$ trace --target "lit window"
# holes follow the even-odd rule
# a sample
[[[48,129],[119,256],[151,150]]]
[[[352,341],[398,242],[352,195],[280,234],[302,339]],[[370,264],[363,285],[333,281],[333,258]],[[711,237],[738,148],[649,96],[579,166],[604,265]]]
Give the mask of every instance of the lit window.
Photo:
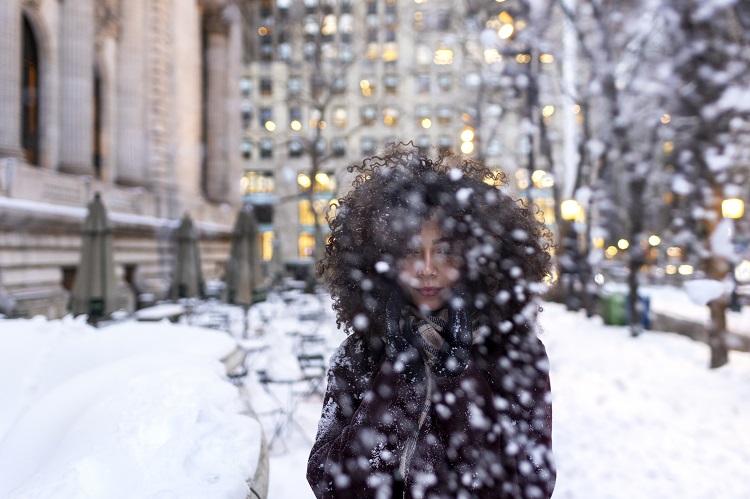
[[[241,186],[243,195],[262,194],[270,194],[274,192],[275,186],[273,172],[267,171],[246,171],[241,180]]]
[[[313,257],[314,253],[315,245],[315,240],[314,235],[308,232],[300,232],[298,239],[298,256],[301,258],[309,258]]]
[[[397,109],[390,107],[386,107],[383,111],[383,121],[386,126],[394,126],[398,123],[399,113]]]
[[[342,128],[346,127],[347,123],[347,112],[346,107],[340,106],[334,109],[333,114],[333,123],[336,127]]]
[[[360,89],[362,96],[367,97],[372,96],[374,90],[374,85],[372,79],[360,79]]]
[[[423,66],[425,65],[429,65],[433,59],[433,55],[432,51],[429,46],[425,45],[418,45],[415,52],[416,59],[416,63]]]
[[[274,236],[273,231],[265,231],[260,233],[260,237],[261,257],[263,261],[268,261],[272,260],[273,256],[273,244]]]
[[[436,65],[449,65],[453,63],[453,50],[449,48],[440,48],[435,51],[433,60]]]
[[[399,55],[397,43],[390,42],[385,44],[384,45],[383,53],[382,57],[385,62],[393,62],[397,60]]]

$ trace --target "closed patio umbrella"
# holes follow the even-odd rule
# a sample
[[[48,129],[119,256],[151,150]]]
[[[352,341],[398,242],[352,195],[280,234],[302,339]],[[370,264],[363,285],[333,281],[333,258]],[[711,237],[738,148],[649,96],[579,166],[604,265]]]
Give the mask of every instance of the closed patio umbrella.
[[[233,304],[242,305],[245,309],[245,325],[243,334],[247,334],[247,310],[253,302],[254,294],[259,282],[259,245],[257,223],[251,206],[247,205],[239,212],[233,229],[230,256],[227,266],[226,281],[227,301]]]
[[[72,291],[71,306],[73,314],[88,314],[90,323],[96,323],[99,319],[109,315],[115,310],[115,276],[112,246],[112,230],[100,194],[96,193],[93,200],[88,204],[88,212],[83,225],[80,263],[76,273],[75,280]]]
[[[170,299],[204,297],[204,283],[202,274],[197,232],[189,215],[185,214],[181,220],[180,224],[173,234],[175,253],[172,281],[170,288]]]

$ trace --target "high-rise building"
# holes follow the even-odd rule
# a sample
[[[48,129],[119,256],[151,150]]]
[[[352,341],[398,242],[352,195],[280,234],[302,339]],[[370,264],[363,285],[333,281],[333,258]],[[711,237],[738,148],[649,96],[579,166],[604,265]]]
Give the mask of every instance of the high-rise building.
[[[244,12],[247,27],[247,60],[241,80],[240,114],[244,139],[237,153],[242,159],[241,186],[245,199],[260,209],[265,246],[264,257],[292,264],[311,263],[315,241],[313,227],[315,219],[303,190],[313,187],[315,201],[322,209],[351,185],[344,167],[383,150],[388,143],[411,141],[420,148],[478,158],[508,174],[513,188],[523,192],[529,184],[538,188],[535,199],[550,216],[555,212],[551,197],[552,176],[527,171],[524,116],[519,110],[526,96],[507,91],[508,81],[528,63],[522,50],[512,56],[481,47],[481,32],[487,28],[484,20],[473,19],[466,2],[443,0],[262,0],[248,5]],[[554,107],[550,101],[543,119],[554,122]],[[554,60],[548,53],[541,61],[542,66]],[[495,25],[491,31],[503,34]]]

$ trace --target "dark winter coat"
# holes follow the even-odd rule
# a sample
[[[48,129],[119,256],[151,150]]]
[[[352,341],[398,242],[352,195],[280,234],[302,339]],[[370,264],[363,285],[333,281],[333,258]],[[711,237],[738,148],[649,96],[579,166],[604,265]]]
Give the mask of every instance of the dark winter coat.
[[[357,332],[347,337],[332,359],[328,375],[328,385],[316,439],[309,458],[307,477],[317,498],[448,498],[467,497],[490,498],[550,498],[556,477],[551,450],[551,410],[547,355],[541,342],[531,333],[513,348],[482,349],[478,344],[473,346],[468,367],[457,377],[438,377],[422,362],[415,374],[396,373],[383,353],[382,340]]]

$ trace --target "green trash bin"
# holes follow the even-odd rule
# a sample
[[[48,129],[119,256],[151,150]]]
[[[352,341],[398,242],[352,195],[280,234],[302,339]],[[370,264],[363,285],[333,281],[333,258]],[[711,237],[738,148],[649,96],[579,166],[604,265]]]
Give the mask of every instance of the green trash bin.
[[[609,325],[616,325],[621,326],[627,324],[627,298],[625,294],[619,293],[606,294],[602,299],[602,316],[604,324]]]

